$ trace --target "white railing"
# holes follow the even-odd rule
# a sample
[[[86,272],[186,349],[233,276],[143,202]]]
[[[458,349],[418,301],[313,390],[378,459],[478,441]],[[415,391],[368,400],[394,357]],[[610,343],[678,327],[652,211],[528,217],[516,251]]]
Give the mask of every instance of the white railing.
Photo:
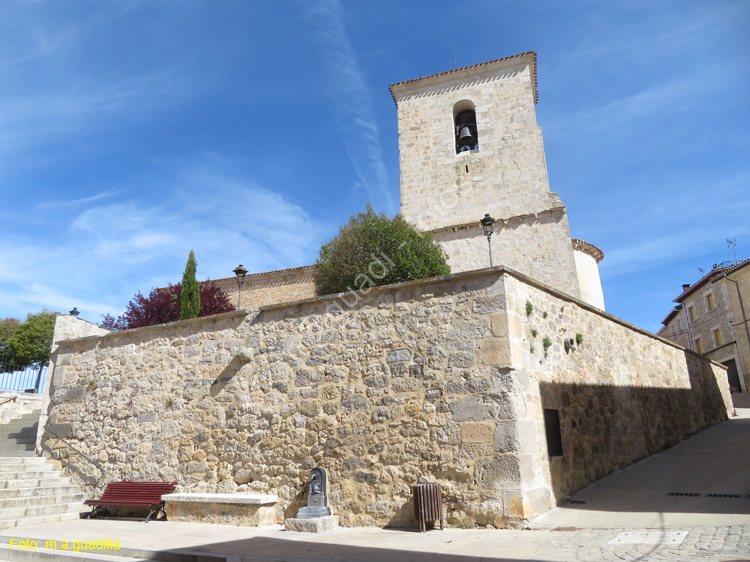
[[[0,390],[39,393],[44,387],[48,369],[48,366],[33,366],[21,367],[14,365],[4,364],[0,364]]]

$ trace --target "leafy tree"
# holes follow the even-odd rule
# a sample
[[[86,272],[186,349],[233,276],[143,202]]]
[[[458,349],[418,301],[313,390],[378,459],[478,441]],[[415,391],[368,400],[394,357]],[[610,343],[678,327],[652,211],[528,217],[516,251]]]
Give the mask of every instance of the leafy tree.
[[[180,320],[195,318],[199,316],[201,308],[199,287],[196,278],[196,273],[197,265],[193,250],[191,250],[189,256],[183,276],[182,283],[182,289],[180,299]]]
[[[0,364],[7,363],[9,362],[6,357],[8,346],[16,330],[21,323],[20,321],[14,318],[7,318],[0,321]]]
[[[55,318],[59,313],[44,310],[35,314],[29,314],[24,322],[11,318],[0,321],[0,363],[13,365],[17,367],[38,366],[46,365],[49,361],[54,330]]]
[[[365,212],[353,215],[335,238],[322,246],[314,275],[314,280],[318,296],[355,290],[366,291],[370,287],[448,274],[450,270],[445,252],[428,234],[419,231],[399,215],[389,218],[374,211],[371,205],[367,203]]]
[[[124,314],[116,318],[107,314],[100,326],[111,331],[118,331],[172,322],[180,320],[180,297],[182,290],[182,285],[178,284],[158,289],[153,289],[147,297],[138,292],[129,303]],[[235,310],[226,293],[213,281],[207,281],[199,284],[199,290],[201,306],[199,316],[206,316]]]

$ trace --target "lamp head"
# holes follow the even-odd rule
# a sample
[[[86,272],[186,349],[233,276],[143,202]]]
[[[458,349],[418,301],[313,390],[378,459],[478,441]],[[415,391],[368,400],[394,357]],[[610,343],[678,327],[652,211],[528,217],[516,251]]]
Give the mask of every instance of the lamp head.
[[[480,223],[483,227],[484,233],[488,237],[492,235],[494,228],[495,219],[492,218],[488,212],[480,221]]]
[[[244,282],[244,279],[248,271],[247,269],[242,266],[242,264],[241,263],[238,267],[233,270],[233,273],[236,275],[238,284],[241,288]]]

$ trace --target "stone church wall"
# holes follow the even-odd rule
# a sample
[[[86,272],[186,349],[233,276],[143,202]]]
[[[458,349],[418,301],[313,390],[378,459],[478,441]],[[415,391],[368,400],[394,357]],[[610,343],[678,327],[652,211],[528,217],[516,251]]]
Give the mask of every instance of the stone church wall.
[[[467,527],[476,525],[515,526],[600,476],[672,444],[704,426],[726,418],[725,390],[716,385],[726,374],[714,364],[501,267],[373,289],[346,304],[335,296],[153,327],[59,342],[51,378],[49,418],[53,431],[99,464],[103,473],[47,432],[42,440],[43,453],[61,461],[65,470],[92,498],[111,480],[176,480],[180,491],[278,494],[276,521],[293,516],[305,500],[308,469],[320,465],[328,470],[330,504],[344,526],[413,526],[411,487],[422,478],[442,483],[448,524]],[[548,459],[542,407],[561,409],[564,456]],[[582,332],[584,342],[566,354],[561,341]],[[544,353],[542,338],[546,335],[552,343]],[[534,310],[527,316],[526,301]]]

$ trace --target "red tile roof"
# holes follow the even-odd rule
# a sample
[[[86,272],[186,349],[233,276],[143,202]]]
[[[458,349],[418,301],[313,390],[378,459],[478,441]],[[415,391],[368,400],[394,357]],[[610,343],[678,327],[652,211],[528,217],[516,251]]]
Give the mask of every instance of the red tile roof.
[[[254,273],[248,273],[245,278],[249,278],[267,276],[282,274],[286,274],[296,272],[302,272],[306,270],[310,270],[316,267],[313,265],[307,265],[298,267]],[[224,278],[213,279],[212,281],[220,281],[233,280],[237,277],[228,277]]]
[[[673,302],[682,303],[685,298],[710,282],[714,281],[719,278],[749,264],[750,262],[750,258],[730,266],[720,266],[713,269],[673,300]]]

